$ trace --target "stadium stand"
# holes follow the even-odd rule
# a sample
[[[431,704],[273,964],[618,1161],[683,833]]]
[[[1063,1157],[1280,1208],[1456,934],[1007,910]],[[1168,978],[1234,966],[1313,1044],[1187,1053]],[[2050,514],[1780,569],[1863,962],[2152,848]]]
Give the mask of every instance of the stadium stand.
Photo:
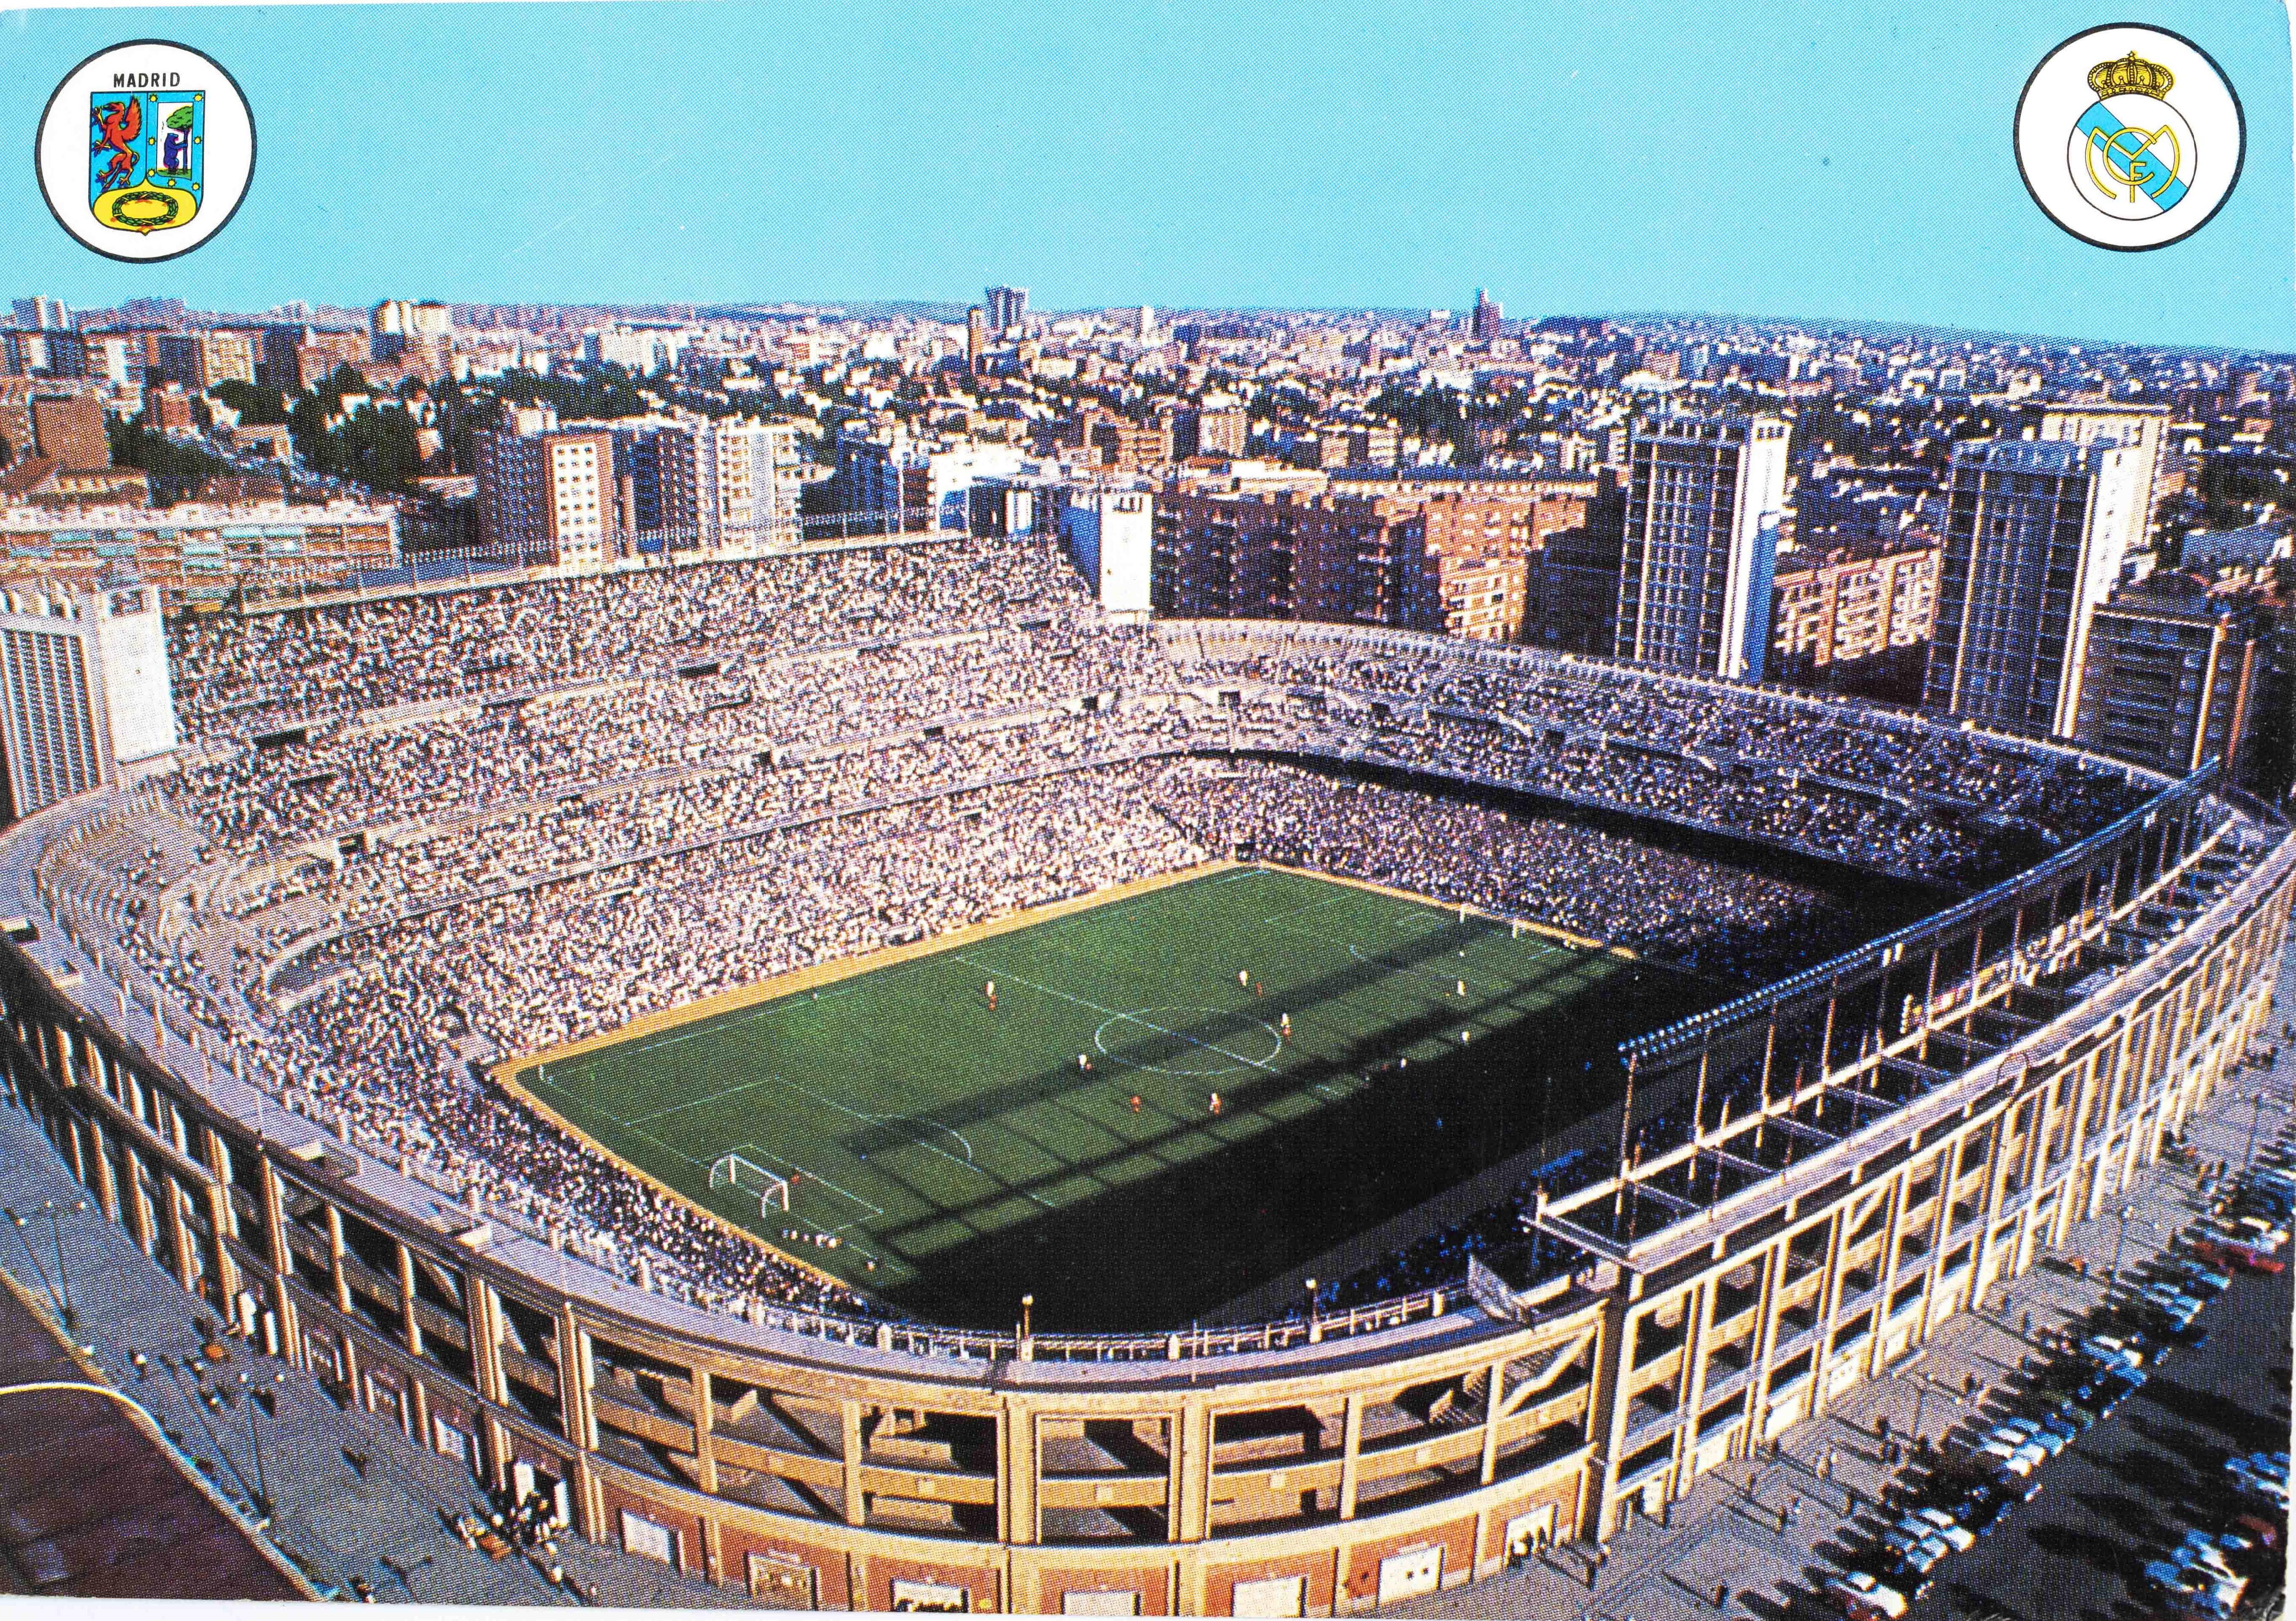
[[[633,1537],[608,1509],[686,1516],[683,1558],[726,1581],[759,1579],[679,1491],[840,1526],[1009,1550],[1016,1543],[1128,1536],[1234,1544],[1234,1564],[1274,1569],[1262,1530],[1342,1555],[1299,1601],[1325,1609],[1367,1597],[1347,1555],[1315,1526],[1439,1519],[1447,1494],[1466,1494],[1473,1544],[1454,1552],[1453,1576],[1493,1568],[1511,1479],[1552,1535],[1608,1525],[1667,1468],[1661,1496],[1704,1468],[1708,1439],[1653,1404],[1596,1415],[1595,1356],[1580,1329],[1655,1236],[1702,1210],[1704,1097],[1653,1103],[1628,1166],[1595,1154],[1470,1203],[1316,1297],[1329,1318],[1189,1337],[1152,1323],[1129,1339],[938,1335],[699,1214],[589,1150],[483,1078],[496,1061],[816,964],[1236,853],[1423,893],[1625,946],[1744,991],[1840,984],[1857,924],[1811,885],[1609,829],[1670,825],[1972,897],[1915,949],[1932,958],[1924,1019],[1964,1022],[1935,1036],[1909,1083],[1827,1116],[1823,1100],[1770,1134],[1839,1145],[1993,1074],[2016,1042],[1967,1035],[1980,1006],[2100,1007],[2096,973],[2156,995],[2158,963],[2207,961],[2220,1014],[2178,1108],[2262,1015],[2251,987],[2285,926],[2284,829],[2207,790],[2170,802],[2170,784],[2064,749],[1953,728],[1851,703],[1400,632],[1104,619],[1058,551],[1033,540],[936,540],[316,603],[179,626],[171,649],[185,746],[179,771],[37,817],[6,841],[46,913],[126,989],[98,1018],[143,1044],[138,1053],[73,1060],[102,1084],[144,1063],[173,1063],[322,1127],[356,1155],[659,1299],[662,1334],[716,1344],[754,1325],[890,1359],[1312,1357],[1327,1336],[1404,1335],[1394,1355],[1445,1355],[1459,1444],[1425,1399],[1378,1396],[1373,1429],[1399,1448],[1390,1464],[1283,1485],[1281,1460],[1355,1459],[1365,1421],[1296,1450],[1165,1419],[1151,1487],[1063,1494],[1032,1461],[1025,1535],[1001,1466],[911,1448],[976,1481],[996,1511],[886,1506],[922,1494],[886,1478],[865,1500],[859,1441],[830,1419],[809,1445],[829,1474],[766,1464],[798,1417],[724,1420],[745,1429],[751,1462],[717,1461],[685,1397],[601,1314],[606,1384],[657,1393],[624,1430],[706,1465],[615,1453],[558,1405],[529,1434],[504,1402],[519,1374],[477,1358],[472,1388],[497,1408],[483,1467],[505,1473],[524,1445],[594,1482],[576,1518],[591,1535]],[[2004,1243],[2065,1218],[2101,1185],[2080,1168],[2169,1106],[2157,1093],[2081,1116],[2112,1139],[2077,1148],[2053,1204],[2030,1173]],[[1539,1237],[1543,1260],[1499,1286],[1485,1268],[1478,1327],[1462,1326],[1460,1273]],[[1816,1174],[1767,1145],[1723,1156],[1751,1187]],[[1167,1469],[1260,1470],[1224,1510]],[[1769,1120],[1805,1107],[1734,1070],[1728,1094]],[[892,1605],[888,1585],[816,1572],[819,1600]],[[1059,1607],[1036,1567],[971,1594]],[[1240,1602],[1210,1562],[1166,1608]],[[282,1314],[308,1283],[293,1265],[266,1286]],[[1794,1207],[1801,1221],[1847,1219],[1834,1192]],[[2026,876],[2053,860],[2046,930]],[[1939,978],[1949,945],[1972,963],[1962,992]],[[549,1313],[625,1312],[566,1293]],[[1773,1421],[1741,1407],[1725,1440]],[[1842,1055],[1819,1045],[1814,1097]],[[391,1226],[403,1256],[437,1238]]]

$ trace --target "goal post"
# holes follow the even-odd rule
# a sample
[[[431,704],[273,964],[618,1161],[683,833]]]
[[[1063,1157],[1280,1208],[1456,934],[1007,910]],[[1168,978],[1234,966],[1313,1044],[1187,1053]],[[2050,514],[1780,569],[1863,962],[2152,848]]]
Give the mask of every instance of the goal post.
[[[757,1197],[761,1216],[768,1207],[776,1206],[786,1214],[790,1208],[789,1180],[735,1151],[720,1155],[709,1167],[709,1185],[712,1191],[729,1186],[742,1193]]]

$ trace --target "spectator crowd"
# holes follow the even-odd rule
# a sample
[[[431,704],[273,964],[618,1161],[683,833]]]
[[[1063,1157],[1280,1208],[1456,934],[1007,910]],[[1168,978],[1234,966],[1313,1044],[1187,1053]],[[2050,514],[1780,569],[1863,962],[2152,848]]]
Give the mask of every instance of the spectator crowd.
[[[250,1080],[310,1100],[373,1151],[417,1160],[542,1226],[595,1236],[594,1251],[706,1303],[753,1296],[850,1311],[863,1303],[594,1156],[484,1080],[483,1061],[586,1037],[737,986],[1232,854],[1362,879],[1570,929],[1726,979],[1769,978],[1855,944],[1855,920],[1816,888],[1502,803],[1477,782],[1775,843],[1878,872],[1964,885],[2103,825],[2142,798],[2125,777],[1963,733],[1464,645],[1111,625],[1059,554],[1031,540],[931,541],[193,620],[171,633],[180,720],[193,748],[131,821],[59,840],[43,859],[73,894],[108,890],[111,937],[183,1016],[237,1052]]]

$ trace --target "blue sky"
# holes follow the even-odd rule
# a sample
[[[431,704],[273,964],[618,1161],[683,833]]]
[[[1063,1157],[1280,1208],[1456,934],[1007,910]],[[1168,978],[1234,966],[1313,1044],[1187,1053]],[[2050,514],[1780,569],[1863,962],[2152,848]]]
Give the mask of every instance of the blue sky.
[[[2296,350],[2289,29],[2279,0],[2170,4],[1940,0],[1918,7],[1782,2],[1643,4],[1461,0],[1414,7],[1291,0],[1065,0],[1062,4],[574,1],[570,4],[0,11],[0,295],[47,291],[87,307],[146,293],[226,308],[401,296],[478,301],[973,299],[991,281],[1029,286],[1035,306],[1464,306],[1487,283],[1512,314],[1665,309],[1905,321],[2120,340]],[[2049,223],[2019,182],[2009,132],[2025,75],[2060,39],[2103,21],[2155,22],[2192,37],[2222,64],[2246,107],[2249,151],[2240,186],[2212,224],[2179,245],[2134,256],[2089,248]],[[47,217],[28,160],[39,109],[66,70],[110,42],[168,37],[217,56],[248,92],[261,142],[254,188],[233,225],[188,258],[145,267],[108,262],[78,246]]]

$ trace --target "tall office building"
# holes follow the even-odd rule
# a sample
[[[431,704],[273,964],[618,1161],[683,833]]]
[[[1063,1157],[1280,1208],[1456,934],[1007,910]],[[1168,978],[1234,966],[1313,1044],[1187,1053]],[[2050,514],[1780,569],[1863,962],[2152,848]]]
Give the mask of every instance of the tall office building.
[[[15,323],[20,327],[31,329],[69,329],[71,324],[70,312],[62,301],[44,295],[14,299],[12,308]]]
[[[2134,518],[2130,543],[2133,549],[2147,544],[2158,494],[2158,478],[2170,413],[2167,405],[2054,405],[2043,410],[2035,437],[2043,441],[2063,441],[2081,445],[2119,445],[2135,451],[2135,474],[2142,499],[2142,511]]]
[[[1503,311],[1500,304],[1489,297],[1486,290],[1478,289],[1471,323],[1471,335],[1477,341],[1488,341],[1500,336],[1503,325]]]
[[[2270,617],[2253,602],[2218,599],[2182,576],[2168,576],[2117,594],[2094,614],[2079,697],[2076,736],[2086,746],[2172,775],[2186,775],[2211,758],[2221,760],[2234,781],[2244,777],[2269,649]]]
[[[615,476],[614,435],[607,430],[550,428],[531,433],[488,432],[476,435],[476,500],[481,538],[494,555],[539,564],[595,571],[611,560],[627,522],[619,510],[620,492]]]
[[[1058,519],[1061,536],[1103,608],[1128,620],[1144,623],[1150,614],[1154,545],[1153,496],[1144,490],[1080,488],[1068,491]]]
[[[1916,532],[1859,539],[1816,552],[1800,550],[1780,560],[1774,581],[1769,677],[1785,684],[1911,702],[1920,700],[1934,618],[1939,548],[1930,536]]]
[[[1007,286],[992,286],[985,289],[984,304],[989,326],[1000,332],[1021,324],[1025,317],[1028,298],[1028,289]]]
[[[1729,416],[1711,419],[1664,418],[1636,423],[1628,446],[1628,473],[1612,646],[1619,658],[1728,679],[1761,679],[1767,657],[1775,567],[1787,468],[1790,425],[1780,418]]]
[[[83,592],[55,585],[0,590],[0,765],[4,765],[5,816],[12,822],[72,795],[132,774],[128,768],[171,754],[177,743],[158,592],[123,583]]]
[[[1973,441],[1956,447],[1947,478],[1948,516],[1925,704],[1988,727],[2028,735],[2073,736],[2093,614],[2116,585],[2126,553],[2143,536],[2145,498],[2138,447],[2060,439]]]
[[[91,389],[69,386],[35,390],[30,394],[28,410],[31,438],[37,453],[67,470],[86,470],[109,467],[111,459],[102,399]]]

